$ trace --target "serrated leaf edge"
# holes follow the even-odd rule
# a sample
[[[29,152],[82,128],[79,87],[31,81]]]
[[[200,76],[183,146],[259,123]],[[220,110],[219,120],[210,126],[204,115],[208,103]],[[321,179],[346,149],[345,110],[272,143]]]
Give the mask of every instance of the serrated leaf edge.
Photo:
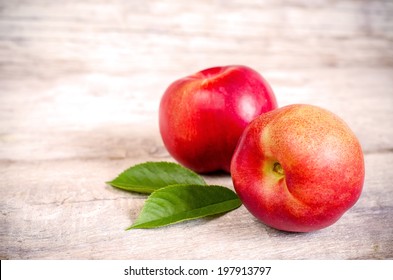
[[[230,212],[230,211],[234,210],[242,205],[241,199],[237,197],[233,199],[224,201],[198,208],[191,211],[201,211],[204,209],[211,207],[216,207],[223,204],[234,204],[227,210],[217,211],[210,214],[206,214],[198,216],[186,218],[175,221],[165,224],[161,225],[145,226],[144,225],[154,222],[155,221],[151,221],[139,224],[135,224],[135,222],[125,230],[138,229],[149,229],[162,227],[171,225],[191,220],[197,219],[214,215],[224,213]],[[196,185],[194,186],[214,187],[218,187],[223,188],[232,192],[237,196],[237,194],[232,190],[226,187],[218,185]],[[158,190],[162,191],[167,188],[178,186],[191,186],[194,184],[172,184]],[[170,217],[180,215],[185,212],[181,212],[174,215]],[[150,196],[149,196],[145,203],[146,203]],[[150,195],[158,191],[157,190]]]
[[[174,167],[182,169],[188,172],[192,177],[200,179],[203,184],[199,184],[202,185],[208,185],[203,177],[192,170],[174,162],[164,161],[146,161],[148,162],[139,163],[132,166],[126,169],[125,169],[116,176],[113,180],[105,182],[107,184],[117,188],[120,189],[131,192],[135,192],[139,193],[150,194],[158,190],[168,186],[173,185],[174,184],[167,185],[158,189],[152,189],[149,187],[145,188],[147,187],[138,186],[130,184],[129,185],[125,184],[117,184],[115,181],[121,176],[129,170],[133,168],[135,168],[139,166],[151,164],[160,164],[170,166],[174,166]],[[183,184],[183,182],[179,182],[179,184]],[[140,189],[142,190],[137,190]]]

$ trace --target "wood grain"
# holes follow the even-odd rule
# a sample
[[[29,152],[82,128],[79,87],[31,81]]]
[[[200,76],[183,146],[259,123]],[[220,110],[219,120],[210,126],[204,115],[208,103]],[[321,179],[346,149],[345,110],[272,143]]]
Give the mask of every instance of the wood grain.
[[[289,1],[204,1],[184,2],[180,1],[70,0],[59,2],[46,0],[26,1],[0,1],[0,259],[393,259],[393,173],[391,167],[393,163],[393,3],[389,1]],[[147,196],[115,190],[104,183],[131,165],[149,160],[173,160],[166,151],[159,136],[157,109],[162,93],[173,80],[212,65],[245,64],[257,69],[271,84],[281,106],[293,103],[308,103],[322,106],[340,115],[351,127],[359,138],[365,153],[366,177],[363,194],[357,204],[334,225],[324,230],[306,234],[292,234],[276,231],[255,220],[243,206],[227,214],[152,230],[124,231],[136,218]],[[208,182],[234,188],[229,175],[218,174],[205,177]]]

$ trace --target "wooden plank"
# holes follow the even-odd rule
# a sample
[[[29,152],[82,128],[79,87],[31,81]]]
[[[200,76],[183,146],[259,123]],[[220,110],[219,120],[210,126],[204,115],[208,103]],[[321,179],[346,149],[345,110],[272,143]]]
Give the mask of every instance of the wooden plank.
[[[112,178],[119,171],[138,161],[122,160],[105,161],[93,160],[67,160],[17,163],[13,162],[0,162],[7,188],[1,188],[1,225],[0,234],[2,241],[0,245],[1,258],[32,258],[133,259],[154,259],[158,258],[173,259],[290,259],[374,259],[393,258],[392,244],[393,240],[393,232],[386,226],[392,223],[392,188],[386,188],[386,182],[393,180],[393,175],[389,170],[393,163],[393,154],[386,155],[377,153],[366,156],[367,175],[363,193],[359,202],[334,225],[324,230],[306,234],[293,234],[281,232],[267,227],[251,216],[243,206],[236,210],[224,215],[184,223],[152,230],[124,230],[138,215],[146,196],[124,192],[105,185],[105,181]],[[220,184],[233,188],[229,175],[205,177],[209,183]],[[12,178],[11,174],[21,174],[19,181]]]
[[[106,151],[96,146],[103,142],[112,145],[114,150],[121,150],[125,144],[130,150],[132,145],[140,144],[144,140],[135,140],[134,136],[144,138],[146,133],[151,133],[158,137],[158,109],[160,98],[169,83],[181,76],[163,74],[154,78],[151,84],[140,83],[141,76],[119,77],[112,75],[91,74],[60,78],[56,81],[45,81],[27,80],[23,83],[17,83],[13,80],[3,82],[0,86],[0,91],[13,93],[0,95],[1,108],[0,115],[0,131],[6,145],[0,146],[0,152],[6,159],[24,159],[27,153],[30,158],[37,157],[41,159],[59,157],[82,156],[86,157],[105,156]],[[274,89],[280,106],[296,103],[307,103],[321,106],[336,113],[347,122],[359,138],[365,152],[392,151],[393,126],[393,95],[390,90],[393,86],[393,68],[365,68],[348,69],[336,68],[332,69],[279,71],[268,71],[264,74]],[[69,138],[79,138],[79,143],[69,142]],[[33,95],[31,89],[35,89]],[[112,134],[111,138],[105,138]],[[26,145],[27,137],[29,145]]]
[[[252,2],[212,5],[205,1],[200,1],[187,8],[182,4],[175,1],[167,5],[156,2],[141,8],[139,2],[129,1],[123,6],[114,2],[102,3],[70,1],[61,6],[54,2],[34,1],[24,5],[18,5],[11,2],[4,3],[0,27],[2,56],[7,75],[18,74],[52,78],[64,74],[93,71],[125,75],[152,71],[155,75],[168,71],[194,71],[212,64],[241,63],[264,69],[332,67],[356,67],[360,66],[371,67],[392,66],[392,56],[393,21],[389,16],[393,8],[390,1],[367,2],[349,1],[332,5],[331,1],[319,1],[320,5],[293,6],[290,1],[279,6],[273,1],[257,6]],[[33,63],[35,67],[24,67],[26,63]]]

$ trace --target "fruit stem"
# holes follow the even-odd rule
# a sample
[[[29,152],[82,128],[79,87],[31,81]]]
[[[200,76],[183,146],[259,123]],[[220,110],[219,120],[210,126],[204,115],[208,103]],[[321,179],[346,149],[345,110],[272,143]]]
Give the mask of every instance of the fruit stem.
[[[273,171],[281,175],[284,175],[284,171],[280,163],[279,162],[275,162],[273,166]]]

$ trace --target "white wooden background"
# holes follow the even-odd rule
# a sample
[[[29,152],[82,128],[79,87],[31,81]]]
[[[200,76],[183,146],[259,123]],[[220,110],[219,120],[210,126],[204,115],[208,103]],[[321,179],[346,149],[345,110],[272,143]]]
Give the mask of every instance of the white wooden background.
[[[388,0],[306,1],[283,0],[254,1],[250,0],[198,1],[67,0],[63,1],[39,0],[0,1],[0,259],[393,259],[393,8],[393,2]],[[280,106],[295,103],[308,103],[322,106],[340,115],[352,128],[359,138],[365,152],[366,176],[363,194],[357,204],[333,226],[313,233],[291,234],[274,230],[257,221],[242,207],[225,215],[188,222],[152,230],[124,231],[138,215],[146,196],[118,190],[104,184],[129,166],[146,161],[172,160],[163,146],[158,129],[158,106],[162,93],[173,80],[211,66],[243,63],[257,70],[272,84]],[[208,182],[233,187],[229,174],[205,176]]]

